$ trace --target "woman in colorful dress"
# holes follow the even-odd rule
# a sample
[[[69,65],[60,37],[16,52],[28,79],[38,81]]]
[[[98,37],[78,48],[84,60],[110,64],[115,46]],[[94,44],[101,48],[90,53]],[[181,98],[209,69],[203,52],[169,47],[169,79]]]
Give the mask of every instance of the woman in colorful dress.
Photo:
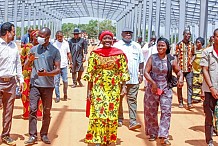
[[[23,111],[22,118],[24,119],[28,119],[29,117],[29,100],[30,84],[30,77],[32,68],[27,69],[29,70],[23,70],[24,82],[24,92],[23,90],[21,98],[23,105]],[[26,60],[30,50],[32,47],[38,44],[37,39],[38,30],[33,30],[30,35],[30,43],[25,44],[22,49],[21,54],[21,60],[22,66],[23,66]],[[40,118],[42,117],[42,101],[40,100],[38,104],[38,106],[37,117]]]
[[[97,146],[103,145],[105,146],[111,143],[115,143],[117,139],[118,116],[119,102],[120,98],[120,94],[126,94],[126,87],[125,83],[131,78],[128,73],[127,62],[125,54],[119,49],[112,47],[113,41],[113,34],[109,31],[104,31],[100,36],[100,40],[103,46],[103,47],[92,51],[88,61],[88,66],[87,71],[84,76],[84,80],[88,81],[88,89],[87,96],[88,100],[91,100],[91,104],[88,129],[85,140],[86,143],[93,143]]]
[[[150,56],[146,65],[144,75],[148,82],[148,86],[146,89],[144,96],[144,108],[145,128],[146,135],[150,135],[149,139],[150,141],[154,141],[157,137],[160,139],[161,144],[165,145],[169,145],[171,144],[168,139],[169,133],[171,115],[172,97],[172,88],[169,84],[168,78],[168,70],[172,77],[172,70],[177,74],[178,80],[178,86],[180,89],[183,85],[183,75],[177,63],[176,59],[173,59],[175,58],[168,53],[170,53],[170,49],[169,42],[167,39],[163,38],[159,38],[157,41],[157,51],[159,52]],[[161,115],[160,119],[160,123],[158,126],[158,109],[160,103]]]
[[[193,103],[197,103],[201,102],[201,97],[204,96],[202,90],[202,84],[203,80],[202,69],[200,65],[200,61],[202,57],[202,53],[203,49],[202,46],[203,46],[205,41],[204,38],[199,37],[197,38],[195,44],[196,42],[195,58],[193,61],[192,67],[193,69],[193,88],[192,101]]]

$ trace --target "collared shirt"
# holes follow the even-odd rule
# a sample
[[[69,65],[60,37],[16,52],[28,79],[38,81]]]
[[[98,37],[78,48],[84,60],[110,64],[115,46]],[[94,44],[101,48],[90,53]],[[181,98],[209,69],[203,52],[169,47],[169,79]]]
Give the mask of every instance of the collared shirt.
[[[29,41],[29,34],[27,33],[21,38],[21,42],[25,44],[29,43],[30,39]]]
[[[177,56],[179,64],[180,67],[183,72],[191,72],[192,70],[192,57],[193,57],[195,53],[194,44],[191,42],[187,43],[189,44],[187,45],[182,41],[180,42],[176,45],[175,55]]]
[[[63,68],[67,67],[68,65],[68,55],[66,54],[70,53],[69,43],[67,41],[63,40],[63,42],[60,42],[56,40],[55,41],[53,44],[55,48],[56,47],[59,51],[61,56],[61,63],[60,67]]]
[[[218,67],[218,57],[215,51],[214,50],[213,46],[210,47],[205,49],[204,49],[202,54],[202,58],[200,64],[200,66],[204,66],[208,67],[208,71],[210,78],[210,79],[212,83],[212,87],[213,85],[215,89],[218,90],[218,69],[217,71]],[[205,80],[204,79],[202,86],[202,90],[205,92],[210,92],[208,85],[207,85]]]
[[[129,44],[126,44],[123,40],[119,40],[121,41],[116,42],[113,46],[117,48],[122,50],[125,54],[127,56],[128,62],[128,69],[130,76],[130,80],[125,83],[127,84],[137,84],[139,83],[138,79],[139,65],[139,64],[144,62],[144,59],[141,47],[139,44],[133,41]]]
[[[38,76],[38,70],[42,69],[42,68],[46,70],[48,72],[50,72],[55,69],[55,65],[54,67],[55,62],[60,62],[61,60],[61,58],[60,53],[56,47],[54,47],[50,42],[49,45],[47,47],[43,47],[42,45],[33,46],[35,47],[31,48],[30,53],[35,53],[35,56],[39,58],[37,59],[35,59],[33,63],[33,65],[31,77],[30,82],[32,86],[41,87],[54,87],[54,76]]]
[[[20,57],[17,45],[12,40],[11,42],[7,44],[1,37],[0,39],[0,77],[6,78],[10,77],[17,76],[17,77],[20,82],[21,83],[25,82],[24,81],[22,73],[22,69]]]

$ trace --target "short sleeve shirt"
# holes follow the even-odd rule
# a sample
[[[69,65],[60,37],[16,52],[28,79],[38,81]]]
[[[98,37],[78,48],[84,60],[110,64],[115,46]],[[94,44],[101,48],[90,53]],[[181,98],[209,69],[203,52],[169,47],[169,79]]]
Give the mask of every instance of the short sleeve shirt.
[[[61,58],[59,50],[53,46],[53,45],[49,43],[50,44],[46,47],[44,47],[41,45],[34,46],[30,51],[31,53],[35,53],[35,56],[39,58],[37,59],[35,59],[33,63],[33,67],[31,77],[31,81],[30,81],[32,86],[41,87],[54,87],[54,77],[52,76],[38,76],[37,71],[42,68],[49,72],[55,69],[55,65],[54,67],[55,62],[60,62],[61,60]]]
[[[192,70],[192,58],[195,53],[194,44],[191,42],[190,42],[187,44],[186,44],[183,41],[179,42],[176,46],[175,54],[178,58],[179,64],[180,67],[183,72],[191,72]]]
[[[212,86],[214,86],[214,88],[218,90],[218,70],[217,72],[218,66],[218,57],[216,53],[213,48],[213,46],[210,47],[205,49],[204,49],[202,54],[202,58],[200,64],[200,66],[204,67],[202,66],[208,67],[208,70],[211,82],[212,82]],[[207,86],[206,81],[203,81],[202,88],[204,92],[210,92],[208,85]]]
[[[122,50],[125,54],[127,56],[128,64],[128,69],[130,76],[130,80],[125,83],[128,84],[137,84],[139,83],[138,79],[139,65],[139,64],[144,62],[144,58],[141,47],[138,43],[133,41],[129,44],[126,44],[122,39],[114,44],[114,48],[115,47]]]

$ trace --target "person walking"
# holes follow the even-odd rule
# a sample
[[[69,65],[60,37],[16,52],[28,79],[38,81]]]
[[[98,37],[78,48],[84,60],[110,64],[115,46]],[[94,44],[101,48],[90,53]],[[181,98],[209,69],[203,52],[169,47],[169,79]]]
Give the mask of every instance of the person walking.
[[[203,104],[205,116],[205,132],[206,142],[208,145],[209,146],[214,146],[213,141],[212,135],[213,133],[213,117],[215,109],[216,104],[217,106],[218,98],[218,82],[217,78],[218,74],[217,70],[218,66],[218,61],[217,63],[218,57],[218,28],[216,29],[215,29],[213,34],[214,42],[212,46],[203,50],[202,57],[200,64],[200,65],[202,68],[203,75],[204,79],[202,86],[205,95],[205,99]]]
[[[32,68],[33,67],[29,67],[29,68],[25,70],[23,69],[22,73],[24,77],[24,84],[25,88],[23,92],[22,93],[21,98],[23,105],[23,111],[22,118],[25,119],[29,119],[29,101],[30,83],[30,79]],[[37,37],[38,35],[39,30],[32,30],[31,34],[30,35],[30,43],[25,44],[20,54],[21,62],[23,68],[25,62],[26,61],[31,48],[34,46],[38,45]],[[42,116],[42,102],[40,98],[38,105],[37,114],[37,118],[41,118]]]
[[[84,62],[86,61],[86,56],[88,52],[87,51],[87,43],[84,39],[79,36],[81,33],[79,29],[77,28],[73,30],[74,38],[70,39],[69,42],[70,50],[72,57],[72,68],[71,70],[73,83],[72,88],[75,88],[77,86],[77,82],[78,82],[80,87],[83,87],[83,85],[81,81],[82,74],[84,70],[83,63]],[[78,72],[78,76],[77,74]]]
[[[200,65],[200,61],[202,57],[202,53],[205,40],[203,39],[205,38],[199,37],[198,37],[195,42],[196,44],[195,57],[193,61],[192,67],[193,73],[193,88],[192,103],[198,103],[202,101],[202,99],[204,96],[202,89],[203,76],[202,71],[202,67]]]
[[[193,77],[192,64],[195,57],[195,53],[194,44],[190,41],[191,34],[190,30],[186,29],[183,32],[183,40],[176,45],[175,55],[177,58],[177,60],[185,78],[186,78],[187,86],[187,108],[189,109],[193,107],[192,104],[192,100],[193,88]],[[177,88],[177,97],[178,95],[179,108],[183,108],[184,106],[183,101],[182,88]]]
[[[172,99],[172,86],[170,86],[170,79],[168,74],[172,77],[172,69],[176,74],[179,79],[178,86],[180,89],[183,85],[183,75],[174,57],[170,55],[170,48],[169,41],[165,38],[159,38],[157,41],[157,46],[158,54],[152,54],[149,58],[145,68],[144,75],[148,82],[148,86],[146,89],[144,96],[144,111],[145,129],[145,133],[150,136],[148,141],[154,141],[158,137],[159,137],[161,144],[169,145],[171,144],[168,139],[169,133],[171,115]],[[160,119],[160,123],[158,126],[158,108],[160,104],[161,114]]]
[[[37,120],[36,113],[39,99],[41,98],[43,107],[43,109],[42,126],[40,132],[41,139],[44,143],[49,144],[51,143],[47,135],[48,135],[48,131],[50,123],[51,116],[50,115],[50,111],[52,107],[52,98],[54,87],[54,76],[60,73],[60,64],[61,58],[60,53],[57,48],[56,48],[49,42],[50,34],[51,36],[51,31],[49,28],[45,27],[39,31],[37,39],[39,44],[39,45],[33,47],[30,51],[30,53],[27,60],[24,65],[24,69],[25,69],[29,68],[32,63],[33,65],[30,82],[31,86],[30,91],[30,97],[29,95],[30,101],[29,134],[29,139],[24,143],[27,144],[34,144],[37,140]]]
[[[0,30],[1,37],[0,38],[0,96],[2,99],[3,108],[2,123],[2,132],[1,136],[2,142],[7,144],[10,145],[16,145],[16,142],[10,137],[10,133],[12,122],[12,118],[14,106],[14,102],[16,97],[16,78],[18,79],[21,93],[23,90],[23,85],[24,81],[22,73],[22,69],[19,52],[18,48],[15,42],[13,42],[15,34],[15,28],[13,24],[9,22],[6,22],[1,25]]]
[[[57,31],[56,34],[56,39],[54,43],[52,44],[59,50],[61,57],[61,62],[60,69],[61,67],[60,74],[56,75],[54,79],[55,81],[55,90],[56,98],[55,102],[57,103],[60,102],[60,93],[59,89],[60,85],[60,76],[62,77],[63,85],[63,90],[64,96],[63,98],[66,102],[67,98],[67,94],[68,82],[68,73],[67,69],[68,65],[68,60],[70,65],[69,66],[70,70],[72,67],[72,59],[68,42],[64,40],[63,32],[61,31]]]
[[[136,129],[141,128],[141,124],[136,121],[137,103],[137,96],[139,88],[139,84],[143,81],[143,74],[144,60],[141,47],[139,44],[132,40],[133,31],[132,30],[128,28],[124,28],[122,31],[122,40],[121,40],[114,44],[114,47],[121,49],[125,54],[127,56],[128,62],[128,69],[130,76],[130,80],[126,82],[127,94],[127,101],[129,109],[129,119],[130,117],[129,124],[129,129],[132,130]],[[119,112],[119,126],[122,126],[123,119],[123,112],[122,101],[124,96],[121,96]]]
[[[100,36],[100,40],[103,46],[103,47],[92,51],[88,61],[88,66],[87,71],[84,76],[84,80],[88,81],[87,99],[91,101],[91,107],[89,119],[89,123],[88,130],[86,135],[85,142],[90,143],[95,143],[97,146],[104,145],[104,146],[111,143],[115,143],[117,139],[118,115],[119,104],[120,98],[120,94],[126,94],[126,83],[130,78],[127,67],[127,60],[125,55],[123,51],[112,46],[113,42],[113,34],[109,31],[104,31]],[[121,86],[120,82],[122,82],[122,88]]]

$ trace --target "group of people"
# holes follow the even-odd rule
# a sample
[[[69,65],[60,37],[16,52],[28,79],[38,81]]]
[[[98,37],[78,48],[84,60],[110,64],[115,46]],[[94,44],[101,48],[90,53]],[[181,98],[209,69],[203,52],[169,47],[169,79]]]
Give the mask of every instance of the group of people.
[[[192,108],[192,103],[200,102],[204,96],[205,130],[206,142],[209,146],[213,146],[212,132],[214,128],[213,119],[218,97],[218,83],[216,69],[218,65],[217,61],[218,55],[218,29],[214,30],[213,38],[213,42],[210,47],[203,49],[204,39],[200,37],[196,39],[196,47],[189,41],[191,34],[189,30],[185,30],[183,34],[183,40],[176,45],[175,54],[171,55],[170,44],[166,38],[160,37],[156,43],[156,38],[152,37],[151,42],[147,44],[147,48],[143,49],[140,44],[132,40],[133,32],[130,28],[124,28],[121,33],[122,39],[114,43],[113,39],[114,37],[113,33],[109,31],[104,31],[100,34],[99,39],[101,43],[101,47],[93,50],[90,54],[88,61],[88,67],[82,79],[88,81],[87,92],[87,101],[91,103],[88,129],[84,142],[97,144],[95,146],[106,145],[116,142],[117,138],[117,129],[122,126],[124,117],[122,104],[124,96],[126,97],[129,109],[129,130],[135,130],[141,128],[141,123],[137,122],[137,98],[139,87],[145,77],[144,113],[145,134],[149,136],[149,140],[153,141],[159,138],[162,145],[169,145],[171,144],[168,138],[170,125],[172,101],[172,88],[177,86],[178,99],[180,108],[184,107],[183,102],[182,89],[185,77],[187,82],[187,105],[188,109]],[[15,31],[13,23],[7,22],[1,25],[0,48],[0,95],[2,99],[3,109],[3,129],[1,137],[3,142],[10,145],[15,145],[15,141],[10,137],[10,133],[17,82],[19,82],[20,90],[22,94],[23,112],[22,118],[29,119],[29,139],[24,143],[28,145],[37,143],[37,118],[42,118],[42,126],[40,132],[41,140],[47,144],[51,143],[47,135],[51,118],[50,113],[52,106],[52,100],[53,90],[55,89],[56,103],[60,102],[60,77],[62,77],[63,83],[63,101],[68,99],[67,91],[68,85],[67,72],[68,66],[72,74],[73,88],[77,87],[77,83],[82,87],[83,85],[81,80],[84,69],[83,64],[88,53],[86,40],[79,36],[80,32],[78,28],[73,31],[74,37],[68,41],[64,40],[64,36],[62,31],[57,31],[55,40],[52,44],[50,41],[51,30],[46,27],[39,30],[35,30],[29,29],[26,42],[22,42],[22,49],[20,54],[17,46],[14,42]],[[158,125],[158,110],[159,104],[161,112],[160,122]],[[174,71],[177,77],[174,77],[172,71]]]
[[[74,30],[74,38],[68,42],[64,40],[63,32],[59,31],[56,32],[56,39],[52,44],[50,41],[51,31],[49,28],[45,27],[39,30],[35,30],[29,29],[27,34],[22,38],[21,45],[21,53],[14,41],[15,32],[15,28],[13,24],[9,22],[6,22],[1,25],[0,32],[1,32],[0,39],[0,95],[3,106],[3,129],[1,137],[2,141],[3,142],[9,145],[16,145],[16,142],[10,136],[11,125],[15,98],[16,98],[16,91],[17,83],[19,83],[19,89],[22,94],[21,98],[23,105],[23,110],[22,119],[29,119],[29,139],[24,143],[28,146],[37,142],[37,118],[42,118],[42,126],[40,132],[40,136],[42,141],[47,144],[52,143],[47,136],[51,118],[50,113],[52,106],[52,99],[53,91],[55,88],[56,98],[55,102],[60,102],[60,96],[59,88],[60,84],[60,76],[62,77],[63,83],[63,94],[64,92],[63,100],[67,100],[67,89],[68,85],[67,72],[68,64],[72,71],[73,80],[75,84],[78,82],[80,86],[83,86],[81,82],[81,73],[78,73],[77,79],[75,80],[77,72],[83,71],[82,63],[84,60],[87,50],[87,46],[85,40],[77,36],[82,32],[78,32],[78,28]]]
[[[153,141],[159,138],[162,145],[169,145],[171,144],[168,138],[170,125],[172,101],[172,88],[177,87],[178,100],[180,109],[184,107],[182,92],[182,88],[184,83],[184,78],[186,78],[187,86],[187,109],[193,108],[193,103],[198,103],[204,100],[205,124],[205,134],[207,146],[213,146],[212,133],[214,127],[213,122],[213,117],[217,103],[218,93],[216,74],[217,59],[218,29],[215,30],[213,35],[214,41],[209,47],[203,49],[205,40],[200,37],[196,38],[195,45],[190,41],[191,34],[190,30],[185,29],[183,33],[183,40],[176,45],[175,54],[170,54],[170,42],[165,38],[160,37],[156,43],[156,38],[152,37],[150,42],[144,50],[140,45],[132,40],[133,30],[124,27],[121,35],[123,39],[113,44],[113,34],[109,31],[103,31],[99,37],[101,44],[99,48],[92,51],[89,58],[87,71],[84,76],[84,80],[88,81],[87,98],[91,103],[88,129],[85,140],[88,143],[94,143],[98,146],[103,145],[107,145],[116,141],[117,135],[117,127],[122,125],[123,120],[122,101],[123,97],[126,96],[129,109],[129,129],[134,130],[140,128],[141,124],[137,122],[136,118],[137,106],[137,96],[139,85],[145,76],[144,114],[145,130],[145,134],[149,136],[149,140]],[[160,122],[158,125],[158,110],[159,104],[161,111]],[[174,71],[177,77],[174,77],[172,71]]]

